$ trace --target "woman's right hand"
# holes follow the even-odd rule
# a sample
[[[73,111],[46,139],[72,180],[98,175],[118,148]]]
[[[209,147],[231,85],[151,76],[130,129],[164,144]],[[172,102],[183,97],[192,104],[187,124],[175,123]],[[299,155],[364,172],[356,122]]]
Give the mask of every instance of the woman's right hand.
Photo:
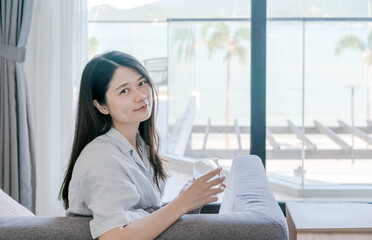
[[[112,229],[100,236],[100,239],[154,239],[158,236],[185,214],[206,204],[217,201],[218,199],[216,195],[224,191],[224,185],[222,183],[225,178],[223,175],[219,176],[215,179],[210,179],[222,172],[220,167],[202,176],[194,181],[189,181],[183,188],[176,199],[163,207],[142,218],[136,220],[123,227],[117,227]],[[221,188],[214,187],[219,184],[221,184]]]
[[[225,188],[225,185],[221,183],[225,180],[225,176],[222,175],[210,181],[209,180],[222,172],[222,168],[218,168],[204,175],[193,181],[188,181],[180,192],[178,196],[175,200],[180,202],[182,208],[184,208],[186,212],[188,212],[201,207],[207,204],[217,201],[218,197],[216,195],[223,192]],[[221,184],[217,189],[215,186]]]

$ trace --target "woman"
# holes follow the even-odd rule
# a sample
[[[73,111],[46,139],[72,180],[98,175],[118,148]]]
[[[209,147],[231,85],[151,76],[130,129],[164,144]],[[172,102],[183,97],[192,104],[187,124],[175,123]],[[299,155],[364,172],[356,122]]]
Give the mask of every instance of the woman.
[[[221,172],[220,168],[214,170],[192,182],[188,182],[173,201],[162,207],[161,198],[164,192],[164,186],[167,175],[163,167],[162,161],[158,153],[158,137],[154,125],[155,94],[154,86],[145,68],[132,56],[117,51],[113,51],[93,58],[85,67],[82,75],[75,133],[72,151],[68,168],[60,192],[68,215],[92,215],[93,219],[90,223],[92,238],[109,239],[154,239],[185,214],[204,205],[218,200],[216,195],[224,191],[223,176],[210,180]],[[214,187],[220,183],[222,187]]]

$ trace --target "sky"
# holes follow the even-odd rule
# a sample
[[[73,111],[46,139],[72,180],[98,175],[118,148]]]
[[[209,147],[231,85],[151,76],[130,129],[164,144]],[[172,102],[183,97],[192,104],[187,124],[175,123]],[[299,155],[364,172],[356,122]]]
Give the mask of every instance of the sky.
[[[121,9],[128,9],[140,6],[151,3],[159,1],[160,0],[87,0],[87,4],[88,8],[89,9],[98,5],[109,5],[116,8]]]

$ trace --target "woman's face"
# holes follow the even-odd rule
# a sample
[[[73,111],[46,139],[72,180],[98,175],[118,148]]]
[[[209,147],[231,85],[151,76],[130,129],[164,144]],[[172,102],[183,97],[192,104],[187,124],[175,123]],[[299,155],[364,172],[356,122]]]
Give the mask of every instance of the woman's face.
[[[118,129],[122,129],[127,127],[138,126],[140,122],[147,120],[151,116],[152,108],[152,91],[147,79],[133,69],[125,67],[119,67],[115,72],[110,82],[106,95],[106,104],[104,107],[104,113],[102,109],[98,109],[104,114],[110,114],[113,122],[113,126]]]

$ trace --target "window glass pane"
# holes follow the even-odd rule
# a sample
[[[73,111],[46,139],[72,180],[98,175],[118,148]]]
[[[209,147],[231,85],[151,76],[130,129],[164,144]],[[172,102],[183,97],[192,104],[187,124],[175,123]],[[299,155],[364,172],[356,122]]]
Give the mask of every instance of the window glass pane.
[[[197,0],[134,0],[130,1],[114,0],[96,0],[88,0],[88,5],[90,8],[88,14],[88,19],[91,21],[110,21],[114,20],[119,21],[149,21],[158,20],[163,21],[172,18],[222,18],[233,18],[250,17],[250,0],[233,0],[227,1],[205,0],[201,1]]]
[[[218,158],[222,165],[226,164],[226,170],[231,164],[231,159],[242,154],[249,154],[250,96],[250,22],[244,21],[186,21],[179,20],[168,22],[168,48],[169,68],[168,91],[168,154],[174,156],[190,159],[211,158]]]
[[[168,153],[180,156],[185,156],[195,158],[203,158],[214,157],[231,159],[241,153],[249,154],[249,141],[248,128],[250,121],[250,23],[243,21],[231,22],[222,21],[188,22],[170,21],[168,25],[169,47],[168,51],[169,57],[169,114]]]
[[[372,159],[371,140],[372,128],[370,122],[371,118],[368,114],[371,110],[371,104],[368,97],[371,88],[370,57],[371,22],[367,19],[306,19],[301,20],[288,18],[292,14],[283,14],[282,19],[268,19],[267,38],[267,137],[266,149],[267,157],[266,165],[269,178],[278,200],[297,200],[314,199],[348,201],[371,201]],[[353,17],[367,17],[366,11],[356,7],[352,9]],[[329,9],[325,6],[335,1],[323,1],[323,4],[312,1],[320,9]],[[344,3],[343,8],[347,9],[348,4],[344,1],[339,1]],[[352,15],[338,15],[337,17],[349,17]],[[296,8],[294,3],[293,8],[288,7],[292,12]],[[268,1],[269,9],[273,1]]]
[[[352,18],[371,17],[371,0],[300,0],[302,1],[294,0],[267,0],[267,18],[278,17],[308,17],[315,18],[313,17],[330,18],[336,18],[343,17]]]
[[[200,158],[217,157],[220,164],[228,171],[233,156],[249,154],[250,96],[250,22],[245,19],[225,21],[230,18],[250,17],[250,1],[196,1],[94,1],[88,0],[89,57],[111,50],[119,50],[130,54],[142,61],[156,84],[159,96],[159,106],[156,123],[161,139],[160,153],[170,162],[168,170],[170,174],[163,201],[168,201],[175,197],[185,183],[193,177],[193,161]],[[207,21],[211,17],[216,21]],[[179,18],[186,18],[190,21],[186,21]]]
[[[151,22],[143,23],[135,22],[131,23],[121,22],[91,22],[88,24],[89,42],[89,52],[91,57],[95,54],[105,52],[111,50],[117,50],[125,52],[134,56],[140,60],[145,60],[151,58],[166,57],[167,51],[166,39],[167,35],[166,33],[167,29],[165,22]]]

